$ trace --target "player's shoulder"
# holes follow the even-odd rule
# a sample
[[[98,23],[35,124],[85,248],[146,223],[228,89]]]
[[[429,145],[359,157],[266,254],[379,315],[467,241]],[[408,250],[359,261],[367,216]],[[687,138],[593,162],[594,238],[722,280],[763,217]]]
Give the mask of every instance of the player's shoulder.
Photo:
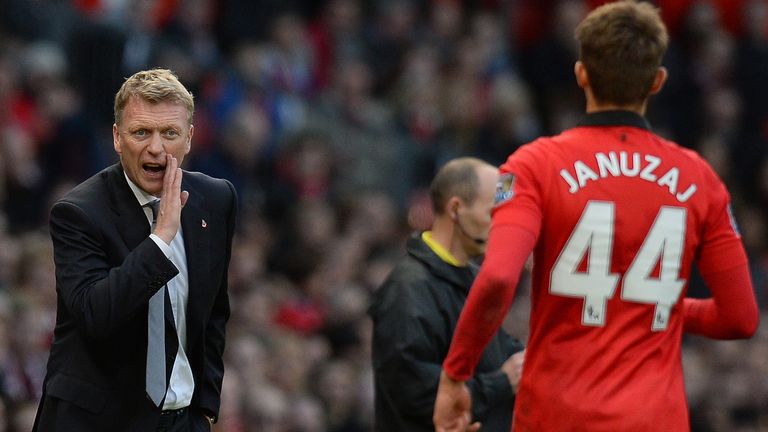
[[[389,311],[406,309],[410,310],[421,309],[423,305],[435,303],[434,294],[432,289],[434,281],[429,271],[424,264],[410,255],[406,255],[399,260],[379,288],[374,292],[369,312],[373,317],[381,316]]]
[[[443,263],[420,237],[414,235],[409,240],[406,246],[406,253],[396,264],[387,279],[385,285],[391,290],[397,292],[397,296],[407,296],[411,297],[430,296],[434,295],[433,291],[439,290],[436,286],[443,285],[440,281],[447,277],[444,273],[446,267],[450,267],[447,263]]]
[[[696,150],[684,147],[675,142],[656,135],[654,135],[656,141],[656,145],[662,148],[665,154],[675,158],[674,164],[681,167],[689,167],[691,172],[696,172],[710,180],[719,182],[719,178],[709,162]]]
[[[235,193],[234,187],[228,180],[214,177],[201,172],[193,171],[184,171],[184,182],[204,195],[207,200],[212,200],[223,205],[233,200]]]
[[[214,177],[204,173],[196,171],[184,171],[184,179],[194,185],[199,185],[207,188],[218,189],[228,189],[230,183],[228,180]]]
[[[681,145],[673,141],[656,134],[652,134],[656,143],[670,152],[677,153],[679,157],[687,159],[695,163],[706,163],[705,159],[696,151],[692,149],[684,147]]]
[[[431,274],[425,264],[408,253],[400,259],[393,268],[384,285],[390,285],[392,289],[399,290],[409,287],[427,284],[431,279]]]
[[[110,178],[114,177],[119,173],[123,173],[117,167],[113,165],[102,170],[77,185],[65,194],[60,197],[54,204],[54,206],[61,204],[73,204],[80,208],[101,207],[107,198],[108,194]]]
[[[518,168],[522,166],[528,166],[532,168],[539,167],[544,164],[560,151],[562,143],[560,138],[562,134],[555,136],[543,136],[521,146],[513,152],[502,166],[502,172],[506,168],[514,166]]]

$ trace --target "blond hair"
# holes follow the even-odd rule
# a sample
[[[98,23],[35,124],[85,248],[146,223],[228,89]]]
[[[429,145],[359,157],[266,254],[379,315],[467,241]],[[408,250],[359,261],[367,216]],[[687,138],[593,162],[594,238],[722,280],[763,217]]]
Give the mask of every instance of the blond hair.
[[[153,104],[166,101],[176,103],[180,103],[187,109],[189,125],[191,125],[194,112],[194,103],[192,94],[184,87],[173,72],[167,69],[156,68],[135,73],[125,81],[115,96],[114,108],[115,124],[119,125],[122,119],[123,112],[129,100],[133,97],[140,98]]]

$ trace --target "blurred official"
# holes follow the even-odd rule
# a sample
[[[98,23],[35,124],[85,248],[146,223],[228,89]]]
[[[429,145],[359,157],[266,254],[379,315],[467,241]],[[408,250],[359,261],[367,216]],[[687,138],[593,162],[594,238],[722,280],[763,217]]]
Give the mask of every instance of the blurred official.
[[[192,144],[194,103],[191,95],[170,70],[156,69],[137,73],[126,80],[115,97],[114,147],[121,160],[80,184],[52,206],[49,226],[53,243],[58,301],[56,327],[34,431],[110,432],[125,431],[209,431],[219,409],[223,369],[225,327],[230,311],[227,290],[227,274],[236,215],[236,195],[230,182],[179,169]]]
[[[435,217],[431,230],[412,236],[407,245],[407,254],[376,293],[369,311],[374,323],[373,350],[373,364],[375,375],[375,431],[433,431],[432,414],[442,362],[448,351],[453,331],[478,268],[470,259],[484,254],[498,178],[498,169],[475,158],[461,158],[450,161],[438,173],[431,184],[431,195]],[[471,393],[473,419],[482,422],[484,431],[510,431],[514,396],[523,366],[523,345],[500,329],[483,353],[475,374],[467,383]]]

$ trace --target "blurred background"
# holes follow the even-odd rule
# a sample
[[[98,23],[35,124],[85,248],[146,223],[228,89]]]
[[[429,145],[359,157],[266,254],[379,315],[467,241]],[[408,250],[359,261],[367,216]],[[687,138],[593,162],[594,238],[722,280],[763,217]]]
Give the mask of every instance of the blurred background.
[[[51,245],[47,232],[48,210],[53,200],[84,179],[117,160],[111,142],[113,96],[124,79],[137,70],[159,66],[173,69],[196,97],[195,138],[184,167],[231,180],[240,195],[239,227],[230,268],[232,315],[229,327],[219,432],[354,432],[371,430],[373,390],[369,356],[371,324],[365,313],[370,297],[399,257],[410,231],[428,228],[432,217],[426,188],[437,168],[450,158],[471,154],[498,165],[523,142],[575,125],[584,110],[583,96],[573,79],[572,66],[576,56],[573,28],[599,0],[321,0],[0,0],[0,431],[29,432],[37,405],[55,318],[56,299]],[[764,0],[659,0],[672,40],[665,64],[671,75],[665,90],[652,101],[649,117],[656,133],[702,153],[732,191],[735,213],[752,265],[752,275],[762,312],[759,334],[747,342],[716,342],[686,336],[683,358],[693,431],[768,431],[768,253],[766,246],[768,184],[768,1]],[[524,340],[527,332],[528,284],[524,279],[505,327]],[[688,295],[706,295],[705,287],[694,277]]]

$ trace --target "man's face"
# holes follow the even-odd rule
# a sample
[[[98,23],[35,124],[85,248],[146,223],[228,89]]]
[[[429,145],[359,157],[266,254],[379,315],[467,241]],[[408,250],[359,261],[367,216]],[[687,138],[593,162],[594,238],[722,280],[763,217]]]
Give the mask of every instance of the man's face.
[[[474,238],[487,240],[491,224],[491,212],[493,208],[495,200],[496,186],[499,178],[497,169],[486,166],[482,166],[478,168],[478,173],[479,186],[475,200],[469,205],[464,205],[461,214],[461,221],[464,230]],[[479,244],[467,236],[463,236],[463,246],[468,256],[473,257],[481,255],[485,253],[487,243]]]
[[[125,107],[120,125],[113,125],[113,142],[115,150],[120,156],[123,168],[127,175],[139,188],[152,195],[161,196],[166,165],[166,155],[170,154],[176,158],[181,166],[184,157],[190,150],[191,140],[194,130],[193,126],[189,124],[187,111],[181,103],[166,102],[152,103],[136,97],[131,97]]]

